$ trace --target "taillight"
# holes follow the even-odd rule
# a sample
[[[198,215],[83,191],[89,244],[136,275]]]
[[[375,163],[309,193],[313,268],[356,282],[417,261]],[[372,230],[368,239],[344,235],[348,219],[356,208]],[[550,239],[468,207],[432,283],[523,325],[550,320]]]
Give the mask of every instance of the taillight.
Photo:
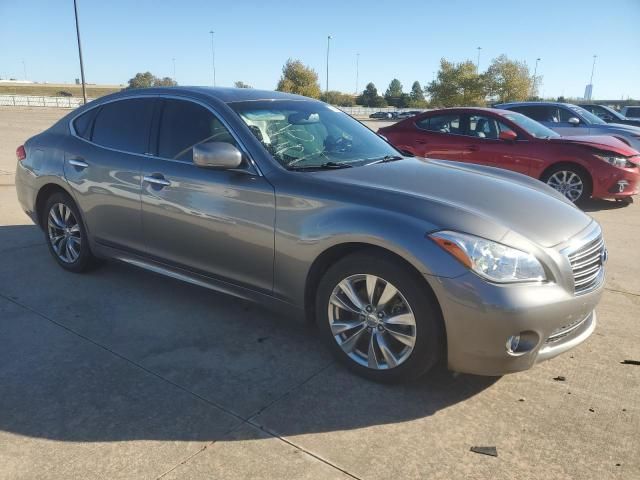
[[[25,159],[26,157],[26,151],[24,145],[20,145],[16,150],[16,156],[18,161],[21,161]]]

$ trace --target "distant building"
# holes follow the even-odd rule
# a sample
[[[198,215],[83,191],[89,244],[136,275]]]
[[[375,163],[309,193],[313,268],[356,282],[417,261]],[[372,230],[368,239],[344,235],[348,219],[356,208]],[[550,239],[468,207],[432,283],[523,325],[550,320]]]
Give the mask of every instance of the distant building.
[[[590,100],[592,99],[592,95],[593,85],[591,84],[589,84],[585,86],[584,100]]]

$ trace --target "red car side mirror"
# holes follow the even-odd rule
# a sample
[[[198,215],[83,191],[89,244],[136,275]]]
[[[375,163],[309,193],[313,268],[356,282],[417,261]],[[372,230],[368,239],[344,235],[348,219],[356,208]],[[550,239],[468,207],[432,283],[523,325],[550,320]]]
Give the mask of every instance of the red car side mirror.
[[[507,130],[508,131],[503,131],[499,133],[499,139],[505,141],[509,142],[513,142],[517,140],[517,135],[515,132]]]

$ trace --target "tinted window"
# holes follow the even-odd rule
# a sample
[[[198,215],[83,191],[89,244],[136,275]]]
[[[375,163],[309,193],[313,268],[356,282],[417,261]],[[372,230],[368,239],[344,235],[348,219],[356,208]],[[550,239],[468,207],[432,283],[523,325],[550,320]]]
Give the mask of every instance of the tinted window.
[[[460,114],[446,114],[444,115],[439,115],[431,116],[416,122],[416,126],[421,129],[435,132],[444,133],[461,134],[460,125]]]
[[[504,124],[491,117],[477,115],[469,116],[469,122],[467,134],[474,137],[480,138],[495,139],[499,139],[499,133],[505,131],[514,131]]]
[[[193,161],[193,147],[198,144],[208,142],[226,142],[237,146],[233,137],[223,124],[207,109],[200,105],[189,101],[173,100],[165,100],[161,114],[158,138],[158,156],[166,158],[188,161]]]
[[[559,120],[556,108],[551,106],[537,105],[532,105],[528,106],[521,106],[509,108],[510,110],[518,112],[523,114],[537,121],[557,123]]]
[[[559,108],[559,114],[560,122],[567,122],[571,118],[578,118],[576,114],[577,113],[575,113],[568,109],[563,108]]]
[[[102,146],[140,154],[147,152],[149,131],[154,101],[153,99],[127,99],[106,104],[99,109],[94,123],[92,141]]]
[[[94,119],[99,109],[100,108],[94,108],[76,118],[73,123],[74,128],[77,135],[85,139],[90,140],[91,136],[91,131],[93,124]]]
[[[626,110],[626,116],[631,117],[640,117],[640,107],[631,107]]]

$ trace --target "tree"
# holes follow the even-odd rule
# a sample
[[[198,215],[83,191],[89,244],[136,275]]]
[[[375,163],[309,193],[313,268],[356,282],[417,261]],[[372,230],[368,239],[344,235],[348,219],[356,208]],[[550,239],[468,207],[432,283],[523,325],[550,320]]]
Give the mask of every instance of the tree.
[[[317,73],[311,68],[306,66],[299,60],[288,59],[282,70],[282,75],[278,83],[276,90],[286,92],[298,94],[313,98],[319,98],[321,92]]]
[[[323,101],[332,105],[343,106],[353,106],[355,103],[355,99],[353,95],[344,93],[337,91],[329,91],[321,94],[320,99]]]
[[[409,95],[409,102],[407,106],[419,108],[423,108],[427,106],[427,102],[424,95],[424,91],[419,81],[415,81],[412,86],[411,91]]]
[[[431,98],[431,104],[444,107],[461,106],[482,106],[486,104],[485,99],[485,91],[483,79],[477,72],[476,65],[471,61],[467,61],[456,64],[443,58],[441,64],[436,80],[431,82],[426,89]]]
[[[403,91],[403,87],[401,83],[398,79],[394,78],[390,83],[385,93],[384,97],[388,104],[393,106],[400,107],[402,102]]]
[[[234,87],[237,88],[253,88],[251,85],[247,84],[242,81],[238,81],[234,82]]]
[[[494,59],[485,74],[485,81],[487,92],[490,96],[500,102],[524,101],[529,97],[532,87],[532,79],[528,68],[525,63],[511,60],[503,54],[497,58]]]
[[[162,79],[158,78],[156,78],[153,86],[158,86],[156,87],[165,86],[177,86],[177,82],[173,79],[169,77],[163,77]]]
[[[157,86],[176,86],[177,82],[169,77],[160,78],[156,77],[151,73],[147,71],[143,73],[138,73],[132,78],[128,82],[128,88],[147,88]]]
[[[356,104],[369,107],[382,107],[386,106],[386,102],[384,98],[378,94],[376,86],[371,82],[366,85],[365,89],[361,95],[356,99]]]

